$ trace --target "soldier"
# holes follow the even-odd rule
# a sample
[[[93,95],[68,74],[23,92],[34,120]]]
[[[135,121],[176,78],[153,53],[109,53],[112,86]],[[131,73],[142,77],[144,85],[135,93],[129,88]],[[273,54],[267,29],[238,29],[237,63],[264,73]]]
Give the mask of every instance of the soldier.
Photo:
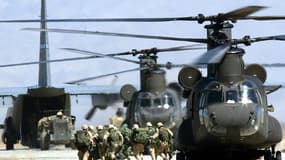
[[[132,130],[132,144],[134,155],[137,160],[142,160],[143,156],[144,149],[144,145],[146,144],[147,139],[147,135],[145,131],[140,128],[138,124],[134,124]]]
[[[88,125],[88,132],[90,133],[90,137],[94,137],[95,135],[95,130],[93,125]]]
[[[94,160],[99,158],[98,155],[98,149],[96,145],[96,133],[93,125],[88,125],[88,126],[87,130],[90,141],[90,143],[88,147],[89,156],[88,160],[90,160],[94,159]]]
[[[124,140],[122,134],[120,132],[114,125],[110,124],[109,127],[109,131],[108,142],[107,140],[108,144],[108,148],[107,152],[108,150],[108,159],[115,159],[116,155],[116,154],[120,149],[122,145]]]
[[[2,140],[6,145],[6,150],[13,150],[14,148],[14,144],[18,143],[18,138],[19,140],[20,136],[16,130],[16,129],[13,123],[13,118],[11,117],[7,117],[5,120],[5,129],[3,134],[2,135]]]
[[[150,155],[152,160],[156,160],[155,152],[156,138],[158,137],[158,133],[156,129],[153,127],[151,122],[147,122],[146,125],[147,127],[146,128],[147,132],[146,130],[148,136],[147,149],[147,150]]]
[[[95,137],[95,141],[97,149],[99,159],[104,160],[105,160],[106,156],[107,146],[107,139],[109,135],[109,134],[108,130],[104,129],[105,128],[101,125],[97,126],[97,131]]]
[[[109,120],[110,120],[110,124],[115,125],[113,126],[120,127],[121,126],[124,120],[124,113],[122,108],[118,108],[116,112],[116,115],[112,116]]]
[[[163,123],[159,122],[157,123],[158,131],[158,141],[156,149],[156,156],[160,155],[164,160],[168,160],[171,159],[171,154],[173,134],[168,128],[163,127]]]
[[[75,146],[77,147],[78,151],[78,156],[79,160],[87,160],[89,158],[88,147],[90,144],[90,139],[88,131],[88,127],[87,125],[83,125],[80,130],[75,133]]]
[[[126,124],[124,124],[120,127],[120,131],[123,136],[124,140],[124,142],[118,154],[117,155],[117,159],[129,159],[127,160],[131,159],[129,157],[132,153],[131,141],[132,131],[132,130],[128,128],[128,124],[124,123]]]

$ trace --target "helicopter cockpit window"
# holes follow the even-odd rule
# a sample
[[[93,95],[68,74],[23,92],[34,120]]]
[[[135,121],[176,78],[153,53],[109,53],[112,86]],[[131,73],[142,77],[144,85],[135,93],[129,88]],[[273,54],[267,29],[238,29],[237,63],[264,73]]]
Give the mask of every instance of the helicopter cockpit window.
[[[169,104],[167,105],[173,106],[174,104],[173,97],[170,95],[172,94],[166,93],[163,98],[163,103],[165,104]]]
[[[211,104],[218,103],[222,102],[222,92],[220,91],[210,90],[209,92],[208,90],[207,99],[207,104]]]
[[[234,103],[238,102],[238,95],[236,90],[230,90],[226,92],[226,103]]]
[[[240,89],[241,103],[247,104],[248,103],[258,103],[258,99],[257,97],[256,90],[254,88],[254,84],[253,84],[249,82],[245,82],[241,84]]]
[[[154,102],[154,106],[161,106],[161,99],[160,98],[156,98],[152,101]]]
[[[221,92],[220,85],[216,82],[212,83],[207,87],[207,89],[205,93],[207,102],[206,100],[206,102],[209,106],[209,104],[219,103],[223,101],[222,90]]]
[[[151,105],[151,99],[141,99],[140,102],[140,106],[145,107],[150,107]]]

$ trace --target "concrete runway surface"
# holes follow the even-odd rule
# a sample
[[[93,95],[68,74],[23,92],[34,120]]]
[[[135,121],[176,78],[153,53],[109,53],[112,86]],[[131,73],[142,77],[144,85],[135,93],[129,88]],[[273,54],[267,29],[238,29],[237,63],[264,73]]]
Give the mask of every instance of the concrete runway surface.
[[[39,149],[32,149],[16,146],[16,149],[12,151],[6,151],[1,145],[0,152],[0,160],[78,160],[77,155],[77,150],[73,150],[69,148],[65,148],[64,146],[59,145],[57,146],[53,146],[47,151],[42,151]],[[148,156],[146,156],[145,155],[144,160],[150,160],[152,159]],[[131,156],[131,160],[135,160],[135,158]],[[171,159],[175,160],[175,156]],[[157,160],[161,160],[163,159],[159,159]]]
[[[77,150],[72,150],[68,148],[67,149],[63,146],[54,146],[56,147],[52,147],[50,150],[46,151],[42,151],[38,149],[19,148],[12,151],[5,151],[7,150],[1,148],[0,151],[0,160],[54,160],[77,160]],[[145,155],[144,160],[150,160],[152,159],[148,156],[146,156]],[[131,160],[135,160],[135,158],[131,156]],[[285,153],[284,154],[283,152],[282,157],[285,157]],[[172,160],[175,160],[175,157],[173,157]],[[158,160],[163,160],[159,158]]]

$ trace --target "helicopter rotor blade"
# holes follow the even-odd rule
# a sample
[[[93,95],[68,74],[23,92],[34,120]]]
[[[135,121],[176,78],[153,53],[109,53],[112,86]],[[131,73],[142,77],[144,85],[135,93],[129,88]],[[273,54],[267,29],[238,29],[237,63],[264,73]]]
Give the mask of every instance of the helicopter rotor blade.
[[[120,74],[130,72],[141,70],[146,69],[144,68],[136,68],[132,69],[122,71],[116,72],[115,72],[107,74],[96,76],[84,78],[80,79],[67,82],[64,83],[68,84],[77,84],[81,82],[92,80],[93,80],[106,77],[109,76]]]
[[[264,6],[245,6],[247,7],[240,8],[223,14],[217,16],[220,18],[223,19],[227,20],[225,19],[240,19],[254,13],[258,11],[267,8]]]
[[[197,58],[194,62],[195,66],[196,65],[211,64],[218,63],[220,62],[226,53],[230,48],[230,44],[229,43],[225,43],[225,44],[219,46],[208,51]]]
[[[239,18],[241,20],[255,20],[259,21],[274,20],[284,20],[285,18],[285,16],[249,16],[245,17]]]
[[[183,21],[196,20],[196,17],[192,17],[190,16],[188,17],[174,17],[156,18],[74,18],[56,19],[45,19],[46,22],[160,22],[179,21]],[[0,23],[34,23],[41,22],[41,20],[39,19],[24,19],[22,20],[0,20]]]
[[[275,36],[271,36],[263,37],[259,37],[253,38],[254,43],[255,42],[269,40],[274,40],[285,41],[285,35],[277,35]]]
[[[112,54],[110,57],[110,55],[98,53],[89,51],[85,51],[71,48],[60,48],[63,50],[74,52],[80,53],[81,52],[86,52],[91,53],[97,56],[102,57],[113,59],[119,60],[122,61],[129,62],[137,64],[140,64],[140,62],[138,61],[127,59],[118,57],[114,57]]]
[[[117,33],[109,32],[91,31],[81,30],[63,29],[49,29],[31,28],[24,28],[21,30],[36,31],[43,31],[50,32],[63,33],[82,34],[96,35],[107,36],[125,37],[134,38],[152,39],[165,40],[179,41],[192,42],[203,43],[207,43],[207,39],[195,38],[181,38],[177,37],[159,36],[145,35],[133,34]]]
[[[45,61],[40,61],[26,62],[20,63],[8,64],[0,65],[0,68],[9,67],[19,66],[30,65],[36,64],[47,63],[60,62],[73,61],[80,60],[84,60],[98,58],[103,58],[100,56],[96,56],[92,55],[94,56],[79,57],[75,57],[71,58],[58,59]]]
[[[285,63],[272,63],[270,64],[261,64],[262,66],[267,67],[281,68],[285,67]]]
[[[134,56],[141,53],[152,53],[157,52],[155,53],[162,52],[166,52],[183,51],[190,50],[207,49],[204,47],[197,47],[202,45],[200,44],[191,44],[193,45],[188,45],[180,46],[165,48],[157,48],[145,49],[139,50],[133,49],[130,51],[117,53],[109,54],[106,55],[110,56],[115,56],[130,55],[134,55]],[[83,54],[90,55],[96,55],[97,57],[97,54],[94,54],[94,52],[78,49],[72,48],[64,48],[64,50],[67,50],[71,52]]]
[[[49,22],[160,22],[179,21],[195,21],[199,20],[199,17],[195,16],[187,16],[183,17],[174,17],[154,18],[86,18],[66,19],[47,19],[44,21]],[[247,6],[224,14],[220,14],[219,17],[225,19],[232,18],[237,19],[245,17],[248,15],[258,11],[264,8],[266,8],[262,6]],[[0,20],[0,23],[30,23],[41,22],[41,20],[39,19],[24,19],[22,20]],[[215,16],[211,16],[209,17],[213,17]]]
[[[277,35],[275,36],[270,36],[258,37],[252,38],[249,36],[244,36],[243,38],[239,39],[234,39],[230,42],[233,44],[241,44],[250,45],[252,43],[257,42],[270,40],[274,40],[285,41],[285,35]]]

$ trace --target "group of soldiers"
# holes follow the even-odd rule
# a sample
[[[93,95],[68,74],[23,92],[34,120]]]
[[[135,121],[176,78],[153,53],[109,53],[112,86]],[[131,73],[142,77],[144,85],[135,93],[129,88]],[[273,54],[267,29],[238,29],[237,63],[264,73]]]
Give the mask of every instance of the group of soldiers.
[[[161,122],[157,123],[156,128],[150,122],[146,122],[146,127],[141,127],[137,124],[134,124],[131,129],[127,124],[123,124],[119,127],[117,127],[112,124],[106,125],[104,126],[100,125],[95,128],[93,126],[83,125],[81,129],[76,132],[75,137],[75,144],[78,150],[78,154],[79,160],[87,159],[90,160],[96,159],[107,160],[111,160],[116,159],[121,160],[126,159],[130,159],[130,156],[134,156],[137,160],[141,160],[144,154],[148,154],[151,156],[152,160],[156,160],[159,155],[166,160],[171,159],[173,148],[173,133],[167,128],[165,128]]]

